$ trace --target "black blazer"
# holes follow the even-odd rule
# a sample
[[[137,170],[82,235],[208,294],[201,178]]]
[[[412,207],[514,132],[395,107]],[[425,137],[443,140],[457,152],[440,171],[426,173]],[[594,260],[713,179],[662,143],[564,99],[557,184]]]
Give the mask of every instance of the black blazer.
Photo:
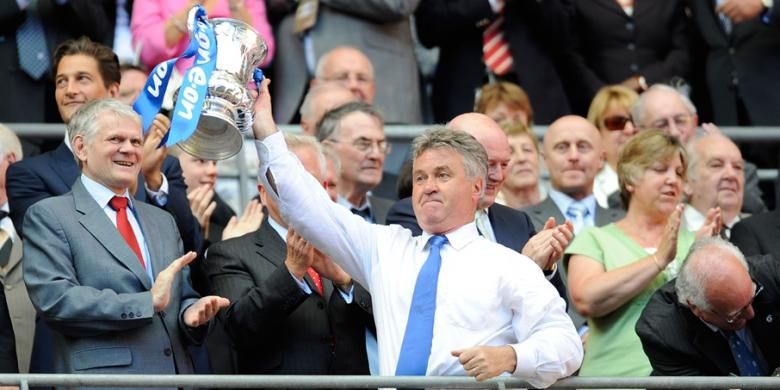
[[[770,212],[761,214],[757,214],[741,221],[734,226],[731,231],[730,241],[736,245],[747,256],[769,254],[780,260],[780,226],[780,208]]]
[[[69,192],[73,184],[80,176],[81,172],[72,153],[65,144],[61,143],[56,149],[31,158],[22,160],[9,166],[6,176],[6,186],[11,217],[19,235],[23,237],[22,227],[25,213],[29,207],[43,199]],[[201,248],[202,236],[199,225],[193,216],[186,195],[186,187],[183,180],[181,168],[177,159],[167,156],[163,164],[162,171],[168,180],[169,190],[167,202],[164,208],[173,216],[181,235],[185,251],[197,251]],[[154,204],[147,196],[144,186],[143,174],[139,176],[135,198],[144,202]]]
[[[497,17],[493,12],[487,0],[421,0],[415,15],[416,26],[420,42],[427,47],[440,47],[440,55],[433,87],[434,118],[436,122],[445,122],[459,114],[473,111],[475,90],[486,83],[486,70],[482,60],[483,32],[486,26]],[[507,1],[505,9],[504,33],[514,60],[514,66],[511,75],[528,94],[534,107],[535,122],[546,124],[570,112],[569,103],[555,65],[565,47],[565,40],[569,39],[570,22],[573,11],[571,0],[547,0],[543,1]]]
[[[488,216],[498,243],[517,251],[521,252],[528,240],[536,233],[530,219],[526,213],[494,202],[488,209]],[[405,198],[398,201],[392,206],[387,215],[387,224],[397,224],[410,230],[414,236],[422,235],[422,230],[418,224],[413,210],[411,198]],[[564,300],[568,303],[566,288],[559,271],[550,281]]]
[[[686,307],[678,303],[674,285],[674,279],[655,292],[644,309],[636,326],[636,331],[653,368],[652,375],[667,376],[725,376],[739,373],[726,339],[709,328]],[[748,258],[751,276],[764,287],[763,292],[756,297],[753,303],[755,316],[748,324],[751,334],[768,365],[769,374],[780,365],[780,349],[776,348],[780,340],[780,264],[770,256]]]
[[[563,62],[566,84],[570,91],[570,96],[580,112],[586,113],[592,98],[603,85],[617,84],[633,76],[643,75],[649,85],[660,82],[666,82],[674,76],[687,77],[690,63],[687,21],[684,0],[636,0],[632,16],[628,16],[615,0],[574,0],[576,10],[573,25],[573,47],[567,53],[567,61]]]
[[[20,10],[15,0],[0,0],[0,91],[13,98],[4,99],[0,107],[0,122],[61,122],[54,97],[54,85],[51,77],[44,75],[40,80],[34,80],[20,69],[15,33],[26,17],[26,12]],[[98,1],[90,0],[70,0],[61,3],[55,0],[38,0],[38,14],[42,20],[48,50],[50,55],[59,44],[68,39],[85,35],[97,42],[106,43],[103,38],[107,35],[113,36],[113,30],[103,9]]]
[[[714,116],[714,122],[722,126],[737,125],[737,97],[741,97],[747,112],[753,125],[779,125],[780,121],[777,114],[777,103],[780,99],[780,55],[780,8],[777,4],[771,9],[770,24],[764,24],[759,17],[745,22],[733,25],[732,33],[727,35],[714,11],[713,0],[690,0],[691,9],[698,29],[708,48],[706,63],[706,78]]]
[[[365,345],[366,314],[371,312],[370,298],[365,290],[356,285],[353,304],[347,305],[331,283],[323,278],[325,297],[314,292],[309,295],[304,293],[285,267],[286,245],[265,218],[259,230],[240,237],[213,244],[208,251],[205,267],[213,293],[228,298],[231,302],[230,307],[219,314],[237,352],[237,366],[239,374],[314,375],[339,374],[359,375],[368,373]],[[314,286],[313,281],[306,275],[309,286]]]

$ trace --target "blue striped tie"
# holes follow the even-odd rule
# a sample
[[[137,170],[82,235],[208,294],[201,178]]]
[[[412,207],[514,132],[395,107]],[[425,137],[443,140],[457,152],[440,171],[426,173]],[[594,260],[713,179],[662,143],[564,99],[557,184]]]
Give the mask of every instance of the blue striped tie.
[[[36,80],[40,79],[50,66],[50,60],[43,28],[40,18],[36,15],[28,10],[26,20],[17,28],[16,35],[16,39],[20,68],[31,77]]]
[[[430,252],[417,277],[408,319],[396,370],[396,376],[426,376],[428,362],[431,351],[436,301],[438,278],[441,262],[440,249],[448,241],[444,235],[433,235],[429,240]]]

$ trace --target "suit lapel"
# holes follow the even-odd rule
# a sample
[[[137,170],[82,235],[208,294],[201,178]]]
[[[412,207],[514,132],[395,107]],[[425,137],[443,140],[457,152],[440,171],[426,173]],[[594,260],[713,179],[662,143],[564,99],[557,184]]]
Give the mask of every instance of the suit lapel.
[[[137,205],[138,201],[133,204],[136,210],[135,215],[138,220],[149,254],[149,260],[152,265],[152,271],[156,278],[157,274],[168,266],[170,261],[175,259],[164,259],[154,255],[165,253],[162,242],[158,237],[162,237],[157,232],[156,226],[146,213],[141,210]],[[134,257],[135,262],[138,263],[137,258]],[[146,275],[145,269],[143,274]]]
[[[267,218],[265,218],[261,225],[261,227],[253,234],[255,239],[256,253],[277,267],[284,267],[284,261],[286,258],[286,245],[285,243],[271,226],[268,222]]]
[[[147,289],[151,288],[151,281],[139,262],[135,254],[124,240],[103,210],[99,206],[92,196],[87,192],[80,180],[74,182],[72,194],[74,198],[76,211],[82,214],[79,220],[80,224],[113,256],[126,268],[133,272]]]
[[[71,188],[80,175],[80,171],[76,162],[73,154],[63,141],[54,151],[52,154],[52,159],[49,160],[50,166],[53,172],[56,172],[56,176],[61,179],[64,186],[64,188]],[[67,190],[62,192],[63,193],[67,192]]]
[[[627,14],[626,14],[615,0],[591,0],[592,2],[597,4],[597,5],[602,7],[610,12],[619,14],[627,18]]]
[[[688,320],[696,326],[699,330],[694,332],[693,346],[701,351],[701,356],[707,356],[713,365],[717,366],[719,371],[725,374],[731,373],[738,374],[738,370],[725,340],[721,335],[708,328],[703,322],[688,311],[684,314],[689,317]]]

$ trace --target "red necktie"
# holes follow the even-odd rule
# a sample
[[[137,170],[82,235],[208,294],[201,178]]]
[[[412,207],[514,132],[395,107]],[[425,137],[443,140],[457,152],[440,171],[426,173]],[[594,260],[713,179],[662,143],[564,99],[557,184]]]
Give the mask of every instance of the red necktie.
[[[503,1],[499,1],[499,17],[489,25],[483,33],[483,60],[487,68],[495,75],[500,76],[506,74],[512,68],[513,62],[509,49],[509,45],[504,36],[502,25],[504,21],[503,12],[504,5]]]
[[[314,283],[316,289],[318,293],[322,296],[324,296],[324,292],[321,278],[319,274],[311,267],[310,266],[307,270],[307,274],[311,277]]]
[[[135,253],[142,267],[145,269],[145,265],[142,254],[131,225],[130,225],[127,213],[128,198],[115,196],[109,202],[111,208],[117,212],[116,221],[116,226],[119,232],[128,244],[133,252]]]

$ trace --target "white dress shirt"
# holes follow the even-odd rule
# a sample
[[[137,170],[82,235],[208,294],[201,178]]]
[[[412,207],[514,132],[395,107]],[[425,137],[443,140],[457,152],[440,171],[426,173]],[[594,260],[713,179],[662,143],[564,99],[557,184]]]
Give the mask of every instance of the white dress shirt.
[[[686,204],[684,210],[682,220],[683,227],[692,232],[696,232],[703,226],[706,219],[705,215],[701,213],[689,204]],[[738,213],[732,221],[724,221],[725,228],[723,233],[730,239],[730,231],[736,223],[740,221],[741,219]]]
[[[452,351],[480,345],[499,346],[510,344],[515,351],[517,364],[514,374],[536,387],[547,387],[558,379],[572,374],[580,365],[583,353],[580,339],[565,310],[565,304],[534,262],[510,249],[480,237],[473,222],[447,234],[448,242],[441,250],[442,262],[439,277],[431,355],[427,370],[427,375],[467,375]],[[379,342],[380,374],[394,375],[405,330],[417,275],[428,255],[427,242],[431,234],[413,237],[410,231],[397,225],[386,226],[371,224],[331,201],[322,186],[304,170],[299,161],[287,150],[281,133],[276,133],[256,143],[260,163],[259,176],[277,202],[284,219],[305,238],[328,255],[371,292]],[[274,185],[268,181],[272,175]]]
[[[617,174],[608,164],[604,164],[604,166],[597,174],[594,179],[593,192],[597,202],[602,208],[609,208],[608,201],[609,196],[616,191],[619,191],[619,179]]]

